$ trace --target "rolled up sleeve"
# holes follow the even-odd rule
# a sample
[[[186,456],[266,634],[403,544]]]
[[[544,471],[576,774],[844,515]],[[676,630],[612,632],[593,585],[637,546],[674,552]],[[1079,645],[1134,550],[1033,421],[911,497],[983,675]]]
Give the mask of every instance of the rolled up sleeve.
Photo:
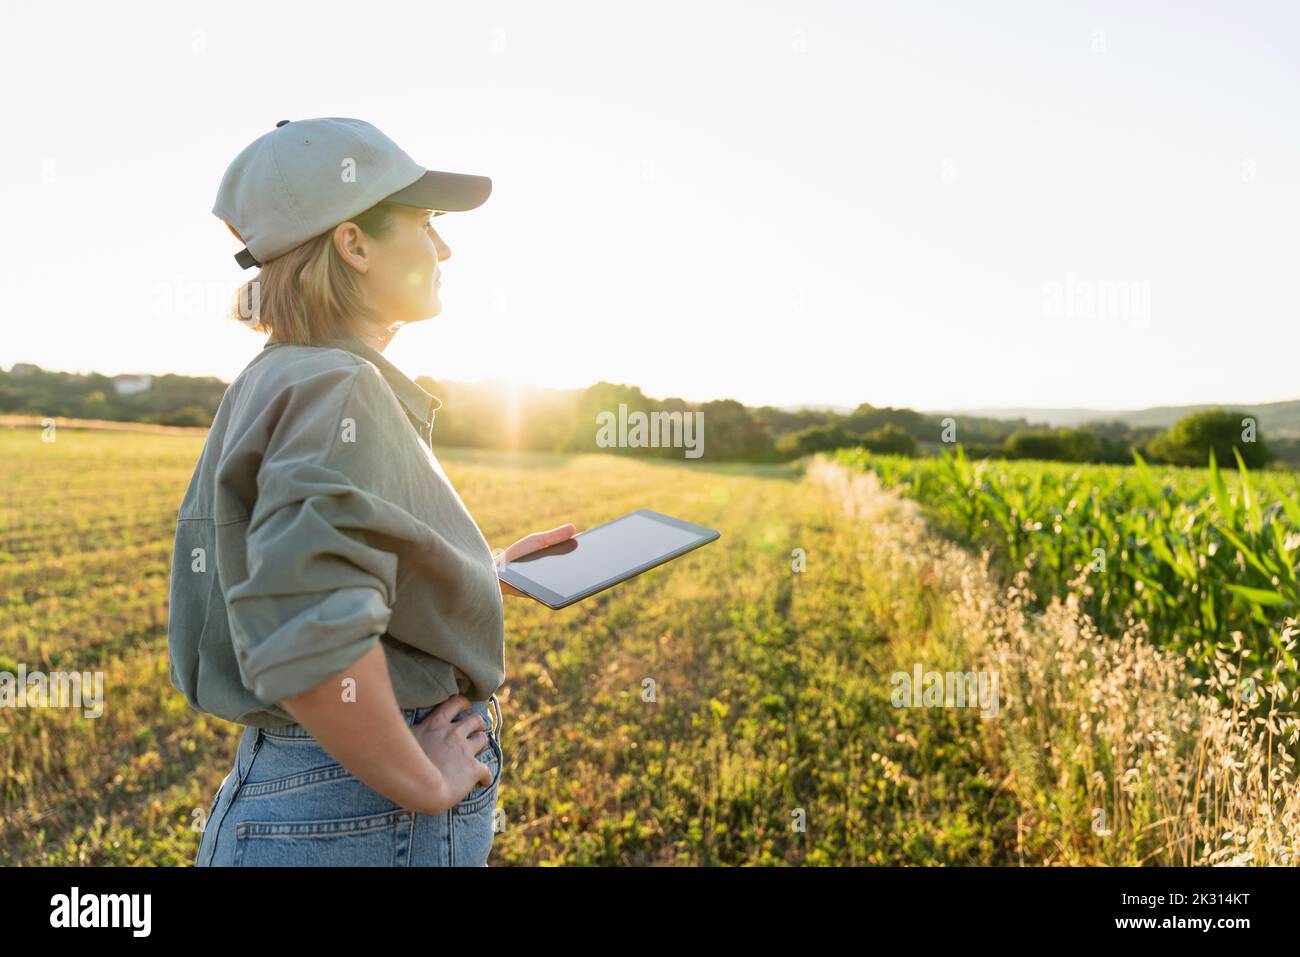
[[[351,411],[349,401],[365,370],[342,370],[295,388],[268,432],[265,448],[250,454],[233,453],[227,471],[234,482],[256,462],[256,498],[246,522],[227,525],[224,545],[219,525],[218,542],[238,580],[228,582],[224,591],[233,646],[243,684],[263,702],[276,703],[313,689],[351,665],[378,642],[387,629],[396,595],[398,559],[383,528],[393,525],[387,504],[370,486],[370,476],[357,456],[334,456],[342,422]]]

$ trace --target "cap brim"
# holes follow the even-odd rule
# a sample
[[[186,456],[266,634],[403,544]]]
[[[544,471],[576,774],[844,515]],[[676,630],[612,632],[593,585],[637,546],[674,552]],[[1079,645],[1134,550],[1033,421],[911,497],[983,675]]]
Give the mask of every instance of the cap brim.
[[[426,171],[420,178],[410,185],[386,197],[384,201],[414,207],[445,211],[466,211],[482,205],[491,194],[492,180],[484,176],[435,171]]]

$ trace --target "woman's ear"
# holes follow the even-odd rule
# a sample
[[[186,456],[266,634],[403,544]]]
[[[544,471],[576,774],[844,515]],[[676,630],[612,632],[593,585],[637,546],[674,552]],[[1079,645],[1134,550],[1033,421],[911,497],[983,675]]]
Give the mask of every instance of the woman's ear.
[[[369,260],[362,230],[352,222],[344,222],[335,227],[333,234],[333,242],[336,252],[343,261],[356,270],[363,273],[368,271],[369,265]]]
[[[230,223],[225,223],[230,231],[240,243],[247,245],[246,241],[240,235]]]

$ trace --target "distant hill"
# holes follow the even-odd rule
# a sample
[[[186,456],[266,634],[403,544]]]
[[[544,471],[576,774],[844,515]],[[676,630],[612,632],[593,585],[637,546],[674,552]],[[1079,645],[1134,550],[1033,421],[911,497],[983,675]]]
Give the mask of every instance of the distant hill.
[[[1033,424],[1044,424],[1054,427],[1076,427],[1091,421],[1120,421],[1133,428],[1155,428],[1166,429],[1185,416],[1194,412],[1220,408],[1239,410],[1256,418],[1261,431],[1270,437],[1285,438],[1300,438],[1300,399],[1264,404],[1238,403],[1223,403],[1177,406],[1161,406],[1135,410],[1097,410],[1081,408],[1005,408],[927,411],[928,415],[1012,420],[1023,419]]]

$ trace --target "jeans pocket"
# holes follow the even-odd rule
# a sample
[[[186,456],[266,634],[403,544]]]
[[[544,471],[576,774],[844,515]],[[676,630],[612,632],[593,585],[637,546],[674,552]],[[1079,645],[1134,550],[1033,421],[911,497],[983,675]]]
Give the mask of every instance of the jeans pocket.
[[[502,765],[502,754],[499,742],[495,736],[488,735],[489,747],[477,757],[491,769],[492,777],[488,785],[476,785],[459,803],[452,808],[453,813],[459,815],[471,815],[479,813],[488,807],[495,807],[499,789],[499,783]]]
[[[394,811],[379,814],[309,821],[243,821],[235,827],[234,866],[284,866],[303,867],[326,866],[404,866],[411,848],[413,811]]]

